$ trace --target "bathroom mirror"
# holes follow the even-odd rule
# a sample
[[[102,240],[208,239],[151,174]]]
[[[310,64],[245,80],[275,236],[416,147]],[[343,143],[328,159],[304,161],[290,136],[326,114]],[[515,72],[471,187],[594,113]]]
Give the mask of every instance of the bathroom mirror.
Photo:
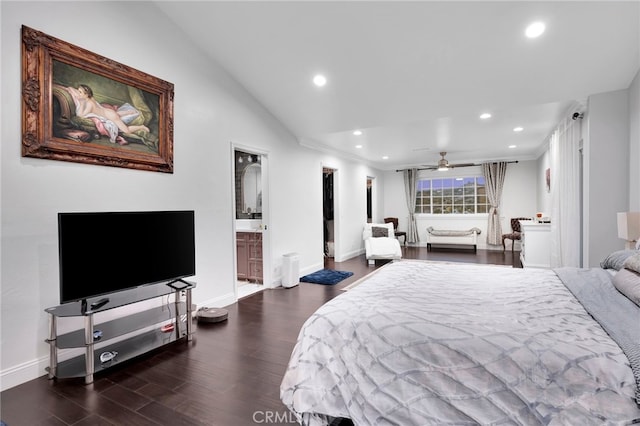
[[[247,214],[261,214],[262,207],[261,198],[261,165],[253,163],[244,170],[242,181],[243,195],[243,212]]]
[[[261,162],[260,156],[236,150],[235,155],[236,161],[235,165],[236,169],[236,219],[258,219],[262,217],[262,205]]]

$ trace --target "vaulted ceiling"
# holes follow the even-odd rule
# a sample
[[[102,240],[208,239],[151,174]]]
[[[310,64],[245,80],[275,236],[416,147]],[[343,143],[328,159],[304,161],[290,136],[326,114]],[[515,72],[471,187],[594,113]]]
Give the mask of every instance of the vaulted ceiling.
[[[588,95],[628,88],[640,65],[640,1],[465,1],[287,1],[283,2],[261,1],[160,1],[155,4],[206,54],[223,67],[303,144],[361,160],[383,170],[437,163],[440,151],[446,151],[450,162],[536,159],[556,124],[586,103]],[[547,30],[537,39],[526,38],[524,30],[533,21],[544,21]],[[311,79],[319,72],[328,78],[325,87],[314,86]],[[478,118],[483,111],[492,114],[488,120]]]

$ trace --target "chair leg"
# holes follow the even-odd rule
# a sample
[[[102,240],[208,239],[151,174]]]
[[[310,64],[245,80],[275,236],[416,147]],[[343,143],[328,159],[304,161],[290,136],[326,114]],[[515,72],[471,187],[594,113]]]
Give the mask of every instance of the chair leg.
[[[506,250],[505,243],[505,237],[502,238],[503,252]]]

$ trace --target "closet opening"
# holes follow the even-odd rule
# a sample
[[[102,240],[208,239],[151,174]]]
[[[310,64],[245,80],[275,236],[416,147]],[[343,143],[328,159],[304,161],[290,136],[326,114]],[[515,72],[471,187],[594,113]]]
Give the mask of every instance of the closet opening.
[[[334,177],[335,169],[323,168],[323,217],[324,253],[325,257],[333,258],[335,255],[335,243],[334,198]]]
[[[367,219],[367,223],[372,223],[373,213],[372,209],[373,207],[373,177],[367,177],[366,190],[366,201]]]

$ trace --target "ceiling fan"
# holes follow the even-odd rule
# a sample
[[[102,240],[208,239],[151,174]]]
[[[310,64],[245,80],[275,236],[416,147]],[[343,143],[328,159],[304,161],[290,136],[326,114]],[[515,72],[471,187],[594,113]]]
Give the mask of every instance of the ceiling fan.
[[[441,159],[438,161],[437,165],[428,165],[423,167],[424,170],[432,170],[445,171],[449,169],[455,168],[475,166],[478,164],[474,163],[470,163],[450,164],[445,158],[447,152],[440,152]]]

